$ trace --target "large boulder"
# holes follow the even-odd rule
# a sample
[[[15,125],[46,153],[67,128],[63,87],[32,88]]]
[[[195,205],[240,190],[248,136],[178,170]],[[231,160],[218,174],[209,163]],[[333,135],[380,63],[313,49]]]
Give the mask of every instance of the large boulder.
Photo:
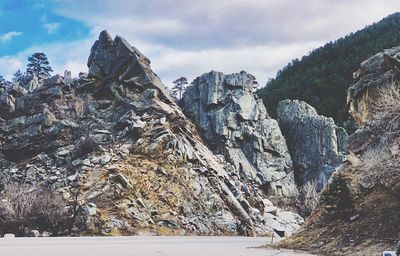
[[[295,171],[295,175],[300,186],[310,180],[316,180],[321,185],[325,185],[335,168],[343,162],[346,148],[347,133],[343,128],[336,126],[332,118],[329,118],[319,115],[315,109],[306,103],[298,100],[284,100],[279,103],[277,112],[279,124],[284,135],[291,155]]]
[[[371,104],[376,97],[377,90],[385,86],[390,86],[392,83],[400,78],[400,74],[399,70],[400,66],[400,47],[394,47],[396,48],[387,49],[374,55],[370,58],[362,62],[359,69],[353,73],[353,76],[356,81],[347,91],[347,102],[349,106],[349,114],[361,125],[365,124],[369,119],[372,113]]]
[[[297,191],[294,180],[292,162],[283,136],[276,120],[270,118],[262,102],[252,91],[256,82],[254,76],[243,71],[235,74],[225,75],[220,72],[211,71],[195,79],[185,92],[181,101],[181,105],[184,111],[200,129],[203,137],[214,153],[224,155],[227,161],[232,164],[230,175],[248,180],[262,188],[268,194],[279,196],[294,196]]]

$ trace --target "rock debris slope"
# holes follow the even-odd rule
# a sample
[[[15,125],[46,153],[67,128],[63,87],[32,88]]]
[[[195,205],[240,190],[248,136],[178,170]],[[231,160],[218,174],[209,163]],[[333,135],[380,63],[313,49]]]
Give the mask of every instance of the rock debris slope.
[[[316,180],[320,186],[326,184],[336,167],[343,162],[346,149],[347,132],[342,128],[336,126],[332,118],[328,118],[317,114],[316,110],[305,102],[294,100],[284,100],[279,103],[278,110],[278,122],[287,141],[288,146],[292,159],[298,184],[301,185],[309,181]]]
[[[0,95],[1,112],[0,139],[1,147],[0,164],[1,172],[19,180],[35,184],[42,183],[52,185],[68,200],[72,197],[71,188],[80,188],[79,201],[83,206],[81,213],[85,221],[78,231],[85,234],[188,234],[192,233],[213,235],[232,234],[262,235],[272,232],[287,236],[298,229],[303,220],[298,215],[275,208],[262,191],[253,187],[252,179],[262,185],[269,181],[282,183],[284,193],[291,194],[295,191],[290,158],[275,121],[266,118],[265,108],[245,90],[237,92],[251,101],[238,104],[243,107],[241,117],[244,121],[256,120],[253,127],[239,123],[231,123],[238,126],[235,136],[245,136],[258,133],[265,136],[250,136],[252,142],[243,144],[246,153],[231,153],[233,157],[246,157],[238,179],[234,180],[231,175],[230,165],[220,157],[216,157],[202,142],[193,124],[187,119],[165,91],[163,84],[150,67],[150,60],[120,37],[113,38],[104,30],[93,46],[88,60],[89,74],[81,73],[79,78],[73,79],[68,75],[64,77],[55,75],[30,93],[17,83]],[[257,107],[252,106],[253,100]]]

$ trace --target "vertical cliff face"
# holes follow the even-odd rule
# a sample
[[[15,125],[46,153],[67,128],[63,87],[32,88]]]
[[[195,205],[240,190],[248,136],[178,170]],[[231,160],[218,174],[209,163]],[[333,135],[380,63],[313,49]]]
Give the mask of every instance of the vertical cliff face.
[[[192,85],[188,87],[181,100],[181,105],[184,111],[200,129],[202,136],[214,153],[221,154],[231,165],[229,175],[249,181],[263,189],[265,193],[278,196],[294,196],[297,192],[293,174],[292,162],[283,136],[276,121],[270,118],[262,102],[252,93],[255,77],[243,71],[235,74],[225,75],[220,72],[212,71],[195,79]]]
[[[280,102],[278,109],[278,122],[286,139],[293,163],[295,171],[295,175],[300,186],[309,180],[317,180],[320,185],[325,185],[336,167],[342,163],[344,159],[343,153],[346,147],[347,134],[344,129],[336,126],[333,119],[318,115],[315,109],[306,103],[295,100],[285,100]]]
[[[373,113],[372,114],[371,104],[375,101],[377,89],[389,85],[400,78],[399,67],[400,69],[400,47],[394,47],[396,48],[387,49],[374,55],[370,58],[362,62],[359,69],[353,73],[353,76],[356,81],[347,91],[347,100],[349,107],[349,113],[361,125],[365,124]]]

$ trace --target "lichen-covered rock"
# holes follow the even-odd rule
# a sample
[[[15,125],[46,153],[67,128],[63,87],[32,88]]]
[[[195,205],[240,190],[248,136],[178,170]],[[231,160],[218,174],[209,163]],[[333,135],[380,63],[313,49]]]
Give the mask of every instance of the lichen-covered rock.
[[[221,235],[225,234],[264,235],[275,231],[265,220],[267,216],[260,213],[265,199],[262,192],[252,188],[250,183],[243,179],[232,180],[226,162],[212,153],[203,143],[194,126],[166,93],[160,80],[151,69],[149,60],[119,36],[112,40],[107,32],[103,32],[92,48],[88,63],[89,75],[82,73],[78,79],[71,79],[67,73],[64,78],[58,75],[44,81],[44,84],[29,93],[16,85],[0,95],[0,104],[7,106],[0,111],[0,171],[14,179],[34,184],[42,183],[55,188],[68,200],[76,196],[71,194],[71,189],[77,189],[79,203],[83,204],[81,214],[84,223],[79,231],[89,234],[137,234],[143,232],[158,234],[193,234]],[[292,232],[294,224],[277,217],[284,229]],[[271,138],[276,136],[271,131]]]
[[[300,186],[309,180],[317,180],[320,185],[325,184],[328,180],[335,168],[343,162],[344,158],[343,153],[346,149],[347,132],[342,128],[336,126],[332,118],[329,118],[319,115],[313,107],[304,102],[295,100],[284,100],[279,103],[277,112],[279,125],[286,140],[292,159],[295,171],[295,175]]]
[[[349,106],[349,113],[358,123],[362,125],[366,123],[371,115],[371,104],[375,98],[377,89],[386,86],[390,86],[392,83],[400,78],[399,66],[400,68],[400,47],[394,47],[396,48],[387,49],[374,55],[370,58],[362,62],[359,69],[353,73],[353,76],[356,81],[347,91],[347,102]]]
[[[220,72],[211,71],[195,79],[192,85],[188,87],[181,100],[181,105],[185,113],[199,126],[202,135],[209,146],[215,153],[224,155],[226,160],[232,164],[230,175],[250,181],[263,189],[266,194],[285,196],[294,196],[297,191],[294,180],[291,158],[287,149],[285,140],[276,121],[270,118],[262,102],[252,91],[255,81],[255,77],[243,71],[235,74],[225,75]]]

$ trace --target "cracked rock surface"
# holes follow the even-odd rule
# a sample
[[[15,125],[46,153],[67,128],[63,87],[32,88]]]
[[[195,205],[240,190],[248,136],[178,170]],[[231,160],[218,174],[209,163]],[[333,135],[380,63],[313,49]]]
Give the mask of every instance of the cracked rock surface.
[[[254,83],[256,83],[254,76],[243,71],[239,73],[225,75],[220,72],[211,71],[196,78],[183,95],[181,102],[182,108],[186,114],[198,127],[202,136],[214,153],[223,155],[230,166],[229,173],[232,177],[248,181],[264,191],[265,195],[270,195],[290,197],[296,195],[297,189],[294,180],[292,161],[283,136],[276,120],[270,118],[261,100],[252,92]]]
[[[315,109],[303,101],[293,100],[284,100],[279,103],[278,110],[278,122],[286,139],[293,162],[297,182],[301,185],[311,180],[316,180],[320,186],[326,184],[336,167],[340,165],[345,158],[344,153],[346,151],[347,133],[343,128],[336,126],[332,118],[328,118],[317,113]]]
[[[231,174],[231,165],[221,156],[216,155],[204,144],[195,127],[170,98],[158,76],[151,69],[149,59],[119,36],[114,39],[104,30],[93,46],[88,61],[89,72],[80,74],[78,78],[56,75],[29,92],[16,82],[0,95],[1,110],[0,115],[0,171],[13,179],[35,184],[44,184],[55,187],[67,200],[71,200],[70,188],[80,188],[79,201],[83,205],[81,213],[85,223],[77,233],[99,235],[149,234],[170,235],[198,234],[211,235],[264,235],[276,232],[281,235],[290,235],[298,229],[303,221],[297,214],[279,209],[270,210],[272,203],[267,199],[263,190],[253,185],[253,181],[263,185],[267,180],[284,179],[291,174],[290,163],[285,146],[276,143],[284,139],[279,132],[271,130],[277,124],[272,120],[257,121],[254,126],[243,126],[243,134],[262,133],[268,136],[262,139],[256,137],[247,145],[251,153],[242,155],[262,167],[266,161],[271,161],[274,171],[261,175],[256,168],[242,170],[235,179]],[[258,117],[266,117],[266,113],[257,100],[257,108],[244,102],[242,117],[249,122]],[[264,147],[270,153],[263,155]],[[269,127],[263,123],[273,123]],[[270,177],[266,174],[276,172]]]

